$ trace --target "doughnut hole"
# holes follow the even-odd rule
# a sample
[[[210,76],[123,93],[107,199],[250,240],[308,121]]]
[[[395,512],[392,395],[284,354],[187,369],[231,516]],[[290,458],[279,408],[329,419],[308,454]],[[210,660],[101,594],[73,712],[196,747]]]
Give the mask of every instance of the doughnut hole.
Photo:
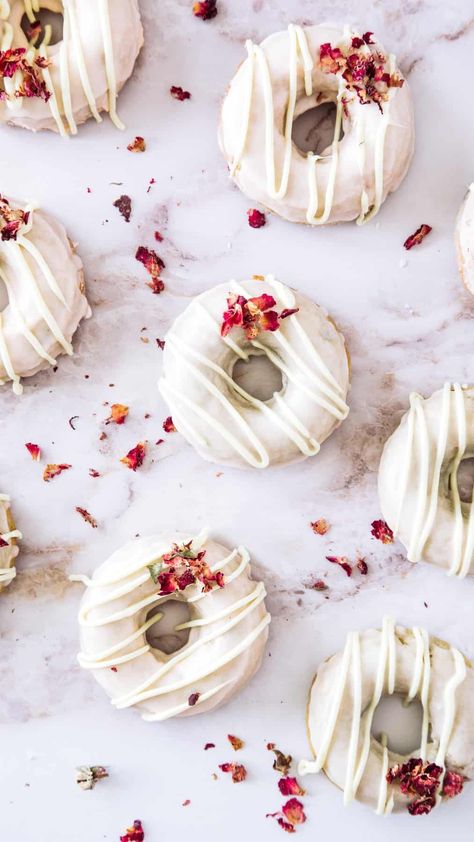
[[[55,12],[45,8],[41,8],[39,12],[35,14],[35,19],[41,23],[41,29],[39,35],[34,43],[36,47],[40,46],[43,40],[48,25],[51,29],[51,36],[47,45],[54,45],[62,41],[63,37],[63,27],[64,21],[63,14],[59,12]],[[26,14],[24,14],[21,21],[21,28],[28,40],[30,39],[29,32],[32,26]]]
[[[389,749],[401,755],[412,755],[420,749],[423,714],[423,710],[420,700],[414,699],[409,705],[405,705],[405,697],[400,694],[394,694],[389,696],[383,696],[376,708],[373,719],[371,731],[372,736],[380,742],[383,734],[387,736],[387,745]]]
[[[321,156],[323,152],[330,155],[330,147],[333,141],[335,128],[337,107],[333,101],[328,101],[315,106],[309,107],[297,116],[293,121],[292,134],[292,141],[299,151],[305,155],[310,152]],[[341,126],[339,141],[343,139],[344,133]],[[315,99],[311,98],[309,102],[313,103]]]
[[[253,397],[261,401],[265,402],[270,400],[275,392],[280,392],[283,387],[283,378],[282,373],[268,358],[265,354],[260,355],[252,354],[248,360],[237,359],[232,372],[232,378],[237,385]]]
[[[474,483],[474,456],[469,456],[462,460],[459,466],[457,474],[457,484],[460,497],[462,502],[469,504],[471,503],[473,497]]]
[[[150,627],[145,635],[148,644],[166,655],[170,655],[182,649],[188,643],[190,629],[176,629],[182,624],[187,622],[192,618],[188,604],[181,600],[171,598],[151,609],[146,616],[147,620],[158,614],[163,614],[162,618]]]

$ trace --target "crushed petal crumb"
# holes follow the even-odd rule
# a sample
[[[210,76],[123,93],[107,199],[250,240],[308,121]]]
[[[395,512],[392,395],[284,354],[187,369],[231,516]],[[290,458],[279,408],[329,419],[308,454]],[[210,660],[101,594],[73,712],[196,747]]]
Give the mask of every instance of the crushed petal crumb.
[[[32,443],[26,443],[25,446],[32,457],[33,461],[39,461],[41,457],[41,450],[39,445]]]
[[[426,224],[422,224],[417,230],[406,239],[404,243],[404,248],[409,251],[414,245],[419,245],[432,230],[431,226]]]
[[[393,531],[384,520],[378,519],[380,520],[374,520],[371,524],[371,533],[373,537],[385,544],[389,544],[393,543],[394,539]]]
[[[225,337],[235,327],[241,327],[244,331],[247,339],[251,341],[257,337],[260,331],[267,331],[274,332],[280,328],[280,316],[277,311],[272,309],[277,304],[273,296],[263,293],[262,295],[248,299],[241,295],[231,294],[227,297],[227,309],[223,313],[221,328],[221,336]]]
[[[111,405],[111,413],[105,421],[106,424],[114,423],[118,425],[124,424],[129,412],[129,406],[117,403]]]
[[[362,575],[367,575],[368,571],[368,566],[364,558],[359,558],[356,563],[356,565],[359,571]]]
[[[193,692],[188,698],[188,705],[191,706],[195,706],[198,701],[200,696],[200,692]]]
[[[216,16],[218,12],[217,5],[217,0],[203,0],[200,2],[194,2],[192,7],[193,15],[198,18],[200,18],[205,21],[210,20]]]
[[[209,742],[204,745],[204,750],[206,751],[210,749],[215,748],[215,744],[210,742]]]
[[[43,475],[43,480],[47,482],[60,474],[64,471],[70,469],[73,465],[62,463],[60,464],[47,464],[44,470]]]
[[[344,556],[339,557],[335,556],[326,556],[326,559],[331,563],[339,565],[345,572],[349,578],[352,574],[352,568],[349,563],[348,558]]]
[[[253,228],[259,228],[263,227],[266,223],[266,218],[265,214],[257,209],[253,208],[247,211],[248,221],[249,226]]]
[[[224,773],[231,773],[233,783],[237,783],[241,782],[245,780],[247,776],[247,772],[245,767],[241,764],[237,764],[233,762],[227,762],[229,763],[220,764],[219,767]]]
[[[224,574],[220,571],[212,572],[205,559],[206,550],[201,550],[196,553],[192,550],[192,541],[181,546],[173,545],[172,550],[160,557],[147,567],[154,583],[160,585],[160,595],[167,594],[186,589],[189,585],[194,584],[198,579],[203,585],[202,592],[208,592],[215,586],[222,588],[225,584]]]
[[[164,431],[167,433],[172,433],[177,431],[177,430],[174,424],[171,416],[168,416],[163,422],[162,426]]]
[[[165,346],[165,340],[163,340],[157,337],[156,340],[156,342],[161,351],[162,350],[163,350]]]
[[[136,260],[142,263],[151,277],[150,281],[147,285],[152,289],[153,294],[158,294],[164,290],[164,283],[160,278],[160,273],[165,267],[164,261],[158,256],[156,252],[143,246],[139,246],[135,255]]]
[[[244,741],[241,739],[231,734],[227,734],[227,738],[230,743],[232,747],[235,751],[241,750],[244,746]]]
[[[132,202],[131,197],[123,193],[117,200],[113,202],[113,206],[117,208],[124,219],[127,223],[130,221],[132,209]]]
[[[267,750],[272,751],[275,755],[275,759],[273,763],[273,769],[278,772],[284,776],[287,776],[291,766],[292,760],[292,755],[285,755],[277,748],[276,748],[274,743],[267,743]]]
[[[16,240],[21,228],[27,224],[30,216],[29,212],[25,211],[20,208],[12,208],[7,199],[0,195],[0,236],[2,241]]]
[[[429,813],[436,804],[436,797],[440,787],[442,785],[441,795],[450,798],[460,793],[463,788],[464,776],[447,769],[443,779],[443,768],[435,763],[426,762],[419,758],[410,758],[406,763],[396,764],[387,771],[386,779],[389,784],[398,784],[401,792],[406,795],[416,795],[415,799],[408,804],[408,812],[412,815],[424,815]]]
[[[172,97],[180,101],[187,100],[191,98],[191,93],[179,86],[170,86],[170,93]]]
[[[18,72],[18,79],[21,79],[12,94],[6,94],[5,89],[1,93],[1,99],[28,98],[38,98],[48,102],[52,93],[47,88],[46,83],[38,74],[36,68],[44,69],[50,64],[50,60],[38,55],[31,64],[26,57],[26,48],[0,50],[0,78],[14,78]]]
[[[143,137],[137,135],[132,142],[128,144],[127,149],[132,152],[136,153],[140,153],[146,151],[146,143]]]
[[[127,829],[125,834],[120,836],[120,842],[144,842],[145,836],[141,820],[135,820],[132,826]]]
[[[98,524],[94,517],[84,508],[76,506],[76,512],[81,515],[85,522],[89,524],[93,528],[97,528]]]
[[[89,471],[89,476],[93,478],[97,478],[101,476],[101,474],[96,469],[92,468],[90,468]]]
[[[320,535],[324,535],[328,532],[330,528],[330,524],[328,522],[325,518],[322,518],[310,523],[310,525],[314,533]]]
[[[126,454],[126,456],[122,457],[120,461],[124,464],[130,469],[134,471],[138,468],[142,466],[146,452],[146,442],[140,442]]]

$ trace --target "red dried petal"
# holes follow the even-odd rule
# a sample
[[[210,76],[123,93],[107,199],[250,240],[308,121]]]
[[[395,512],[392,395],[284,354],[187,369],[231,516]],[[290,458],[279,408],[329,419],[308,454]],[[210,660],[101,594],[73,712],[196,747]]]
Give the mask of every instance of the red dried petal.
[[[223,772],[232,774],[232,781],[235,783],[241,782],[245,780],[247,775],[246,768],[242,765],[232,762],[228,763],[220,764],[219,767]]]
[[[295,308],[287,308],[281,311],[280,315],[280,319],[284,319],[299,312],[299,308]]]
[[[186,800],[182,802],[182,806],[189,806],[191,804],[191,800],[190,799],[186,799]]]
[[[326,583],[321,579],[317,579],[308,586],[317,591],[323,591],[327,589],[328,587]]]
[[[227,737],[232,747],[235,751],[241,750],[244,746],[244,741],[234,735],[228,734]]]
[[[278,782],[278,786],[280,791],[283,796],[289,796],[287,795],[297,796],[295,795],[304,796],[307,792],[300,786],[295,777],[282,777]]]
[[[304,823],[306,820],[306,816],[304,812],[302,803],[296,798],[291,798],[282,806],[282,811],[287,820],[293,825]]]
[[[91,525],[92,528],[97,528],[98,524],[94,517],[84,508],[77,506],[75,511],[78,512],[84,520],[86,522]]]
[[[118,403],[111,406],[111,413],[109,417],[105,421],[106,424],[113,423],[120,425],[124,424],[129,412],[129,407],[125,405],[119,404]]]
[[[425,815],[431,812],[431,810],[436,806],[436,800],[434,796],[427,796],[416,799],[408,805],[408,812],[412,815]]]
[[[248,221],[249,226],[253,228],[259,228],[263,227],[266,223],[266,215],[257,209],[254,208],[247,211]]]
[[[201,2],[194,2],[192,9],[194,16],[200,18],[205,21],[209,20],[213,18],[217,15],[218,11],[217,6],[217,0],[201,0]]]
[[[146,149],[146,144],[144,138],[140,136],[136,136],[135,138],[127,147],[128,150],[135,153],[144,152]]]
[[[168,416],[164,421],[162,425],[163,429],[166,433],[172,433],[177,431],[177,430],[174,424],[171,416]]]
[[[62,463],[60,464],[47,464],[44,470],[43,475],[43,480],[47,482],[60,474],[64,471],[70,469],[72,466],[69,464]]]
[[[190,706],[194,706],[198,701],[200,696],[200,692],[195,692],[190,695],[188,699],[188,705]]]
[[[38,444],[31,443],[26,443],[25,446],[32,457],[33,461],[39,461],[41,456],[41,450]]]
[[[432,227],[426,224],[422,224],[417,230],[406,239],[404,243],[404,249],[409,250],[414,246],[420,244],[428,234],[432,231]]]
[[[156,230],[154,233],[154,237],[157,242],[162,242],[164,238],[163,237],[160,232]]]
[[[161,338],[156,338],[156,340],[158,347],[162,350],[164,349],[165,345],[165,340],[159,339]]]
[[[135,820],[132,826],[127,829],[125,834],[120,837],[120,842],[144,842],[145,836],[142,824],[140,820]]]
[[[359,571],[362,575],[366,575],[368,572],[368,566],[364,558],[359,558],[357,561],[356,565]]]
[[[0,195],[0,223],[1,237],[2,241],[16,240],[21,228],[28,223],[30,213],[20,208],[12,208],[7,199]]]
[[[389,544],[393,543],[394,539],[393,532],[385,521],[380,519],[381,520],[376,520],[371,523],[371,534],[378,540],[385,544]]]
[[[442,794],[444,797],[451,798],[459,794],[463,790],[464,778],[461,774],[447,769],[443,782]]]
[[[140,442],[133,448],[122,458],[119,460],[123,463],[129,468],[135,472],[143,463],[146,451],[146,442]]]
[[[140,245],[136,251],[135,258],[144,265],[151,277],[151,281],[148,283],[154,294],[159,294],[164,288],[164,283],[159,278],[161,272],[165,267],[164,261],[159,257],[155,251]]]
[[[27,38],[31,41],[36,40],[41,33],[42,27],[40,21],[35,21],[29,25],[26,31]]]
[[[180,101],[187,100],[191,98],[191,93],[179,86],[170,86],[170,92],[171,96]]]
[[[96,478],[100,477],[100,473],[95,469],[91,468],[89,470],[89,474],[92,478]]]
[[[112,205],[117,208],[122,216],[128,223],[130,220],[132,208],[132,201],[130,196],[123,194]]]
[[[259,320],[259,326],[262,330],[267,331],[275,332],[279,327],[279,317],[277,311],[270,311],[262,314]]]
[[[374,102],[382,112],[382,103],[388,100],[389,87],[401,87],[405,81],[396,74],[390,74],[388,67],[387,57],[380,52],[366,50],[368,45],[373,45],[372,32],[367,32],[360,36],[353,36],[350,45],[345,44],[340,47],[334,47],[329,43],[322,44],[320,48],[320,66],[323,73],[334,74],[340,74],[344,81],[346,89],[356,94],[361,104]],[[345,96],[343,103],[346,116],[348,112],[347,104],[348,100]]]
[[[284,830],[289,833],[295,833],[296,831],[294,826],[288,822],[286,821],[281,817],[280,816],[277,820],[277,821],[280,827]]]
[[[210,742],[209,742],[205,744],[204,749],[206,751],[212,748],[215,748],[215,744]]]
[[[330,525],[325,518],[322,518],[310,523],[310,525],[314,533],[320,535],[325,535],[328,531],[330,529]]]
[[[342,557],[330,556],[326,556],[326,559],[330,562],[338,565],[344,570],[349,578],[352,574],[352,569],[348,561],[347,557],[343,556]]]

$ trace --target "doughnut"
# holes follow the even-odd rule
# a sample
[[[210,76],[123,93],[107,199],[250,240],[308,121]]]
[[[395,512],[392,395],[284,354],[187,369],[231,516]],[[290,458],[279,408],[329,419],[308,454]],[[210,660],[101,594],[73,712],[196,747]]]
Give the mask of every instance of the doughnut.
[[[47,367],[56,365],[56,357],[63,353],[73,355],[71,340],[82,318],[90,316],[91,312],[85,294],[83,266],[62,225],[31,202],[23,209],[14,206],[0,196],[0,387],[11,380],[14,393],[18,395],[24,390],[19,378],[30,376]],[[2,308],[2,291],[6,291],[6,302]]]
[[[270,617],[265,607],[266,590],[263,583],[252,579],[247,549],[239,547],[231,552],[224,546],[209,539],[204,531],[196,537],[182,534],[163,534],[135,540],[123,546],[95,571],[91,579],[81,576],[70,577],[87,585],[79,613],[80,634],[82,650],[78,657],[81,666],[92,671],[117,709],[136,707],[146,721],[160,721],[176,716],[187,716],[211,710],[225,702],[247,683],[260,666],[267,638]],[[176,627],[175,631],[189,629],[189,638],[186,644],[170,656],[151,646],[146,639],[146,631],[161,620],[162,613],[148,617],[150,610],[171,599],[183,601],[189,608],[191,620]]]
[[[268,275],[262,280],[248,280],[218,285],[195,298],[173,324],[165,340],[162,375],[159,388],[171,411],[175,426],[206,460],[238,467],[266,468],[270,465],[287,464],[318,453],[321,444],[347,416],[349,410],[345,402],[350,380],[349,364],[344,339],[323,309],[307,298]],[[235,362],[263,355],[281,371],[283,388],[266,401],[257,400],[232,380]]]
[[[458,214],[455,230],[455,238],[458,266],[461,277],[468,291],[474,294],[474,182],[469,187]]]
[[[314,761],[300,761],[299,774],[323,771],[331,781],[343,791],[345,805],[356,799],[373,808],[377,814],[386,814],[408,808],[414,814],[426,812],[446,798],[457,780],[457,790],[462,789],[463,778],[472,779],[474,772],[474,736],[471,720],[471,712],[474,699],[474,672],[472,666],[458,650],[419,627],[411,629],[396,626],[390,618],[385,618],[381,630],[372,629],[348,634],[344,650],[325,660],[318,670],[310,691],[307,712],[308,736]],[[411,758],[394,753],[387,745],[386,737],[377,740],[370,732],[375,711],[381,697],[400,693],[409,703],[416,699],[421,702],[423,713],[419,747]],[[436,764],[439,770],[427,769],[440,782],[432,788],[430,804],[422,804],[395,781],[397,767],[415,765],[415,758],[424,764]]]
[[[416,393],[410,394],[410,409],[403,417],[399,426],[385,444],[379,468],[378,485],[381,510],[388,525],[406,548],[408,559],[412,562],[424,561],[446,568],[449,575],[465,576],[473,574],[474,524],[474,505],[461,501],[457,481],[458,470],[462,460],[470,457],[474,450],[474,387],[448,383],[426,400]]]
[[[91,117],[101,123],[100,112],[107,111],[113,123],[120,129],[125,128],[116,111],[117,95],[132,73],[136,59],[143,43],[143,33],[137,0],[78,0],[0,0],[0,34],[1,38],[0,79],[5,97],[0,103],[0,122],[32,130],[51,129],[64,136],[77,134],[77,126]],[[63,36],[60,42],[50,45],[51,27],[46,25],[43,30],[37,16],[44,9],[63,15]],[[27,37],[20,26],[25,13],[30,24]]]
[[[10,498],[8,495],[0,493],[0,590],[7,586],[16,576],[16,569],[14,563],[19,551],[17,544],[17,540],[22,538],[21,532],[15,528],[15,524],[11,513]]]
[[[361,37],[349,28],[332,25],[299,26],[291,24],[287,30],[270,35],[258,46],[247,40],[247,57],[233,77],[223,103],[219,134],[220,147],[229,166],[231,177],[244,194],[289,221],[318,225],[354,220],[361,224],[376,215],[389,193],[397,188],[407,172],[414,148],[414,121],[410,91],[392,55],[386,55],[381,45],[368,33]],[[332,143],[320,154],[303,154],[292,141],[293,121],[304,113],[324,103],[336,104],[336,118]]]

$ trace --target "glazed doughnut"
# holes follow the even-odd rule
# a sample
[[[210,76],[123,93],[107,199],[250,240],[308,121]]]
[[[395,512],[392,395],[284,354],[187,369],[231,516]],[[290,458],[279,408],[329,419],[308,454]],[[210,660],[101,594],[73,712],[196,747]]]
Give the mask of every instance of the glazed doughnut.
[[[362,38],[350,29],[332,25],[298,26],[291,24],[287,30],[269,36],[259,46],[247,41],[247,56],[232,80],[223,104],[219,136],[220,146],[230,168],[230,175],[243,193],[288,220],[313,225],[354,220],[361,224],[377,213],[388,194],[396,189],[404,178],[413,153],[414,123],[410,91],[395,62],[367,32]],[[307,111],[328,102],[337,104],[333,142],[321,155],[301,153],[292,141],[293,121]],[[350,71],[349,64],[354,56],[357,65]],[[362,79],[357,78],[362,67]]]
[[[447,770],[469,779],[474,776],[474,734],[472,729],[471,712],[474,699],[474,672],[471,665],[459,651],[445,642],[429,636],[425,629],[394,627],[392,620],[385,618],[382,630],[373,629],[349,634],[343,651],[325,660],[318,670],[310,691],[307,713],[308,734],[314,761],[301,761],[299,768],[301,774],[323,770],[330,780],[343,791],[345,804],[355,799],[372,807],[379,815],[408,807],[413,797],[387,781],[388,771],[411,760],[393,752],[387,747],[385,738],[379,741],[370,733],[375,710],[381,698],[395,693],[403,695],[408,703],[418,698],[422,705],[423,716],[419,747],[412,756],[439,766],[441,794]],[[431,807],[440,802],[441,795],[437,794]]]
[[[16,577],[16,569],[14,563],[19,551],[17,544],[17,540],[22,538],[21,532],[15,528],[15,524],[12,516],[10,504],[10,496],[0,493],[0,591]]]
[[[468,291],[474,294],[474,184],[471,184],[469,187],[460,209],[456,222],[455,233],[455,240],[456,246],[458,267],[463,281]]]
[[[383,516],[394,533],[406,547],[408,560],[415,562],[422,560],[448,569],[449,575],[465,576],[473,573],[474,525],[474,506],[460,499],[457,481],[459,465],[474,452],[474,387],[446,383],[443,388],[426,400],[414,392],[410,397],[410,409],[403,417],[399,426],[385,444],[380,464],[378,482],[380,503]]]
[[[100,112],[107,111],[117,128],[124,128],[116,110],[116,102],[118,93],[132,73],[136,59],[143,43],[143,34],[137,0],[84,0],[0,0],[0,27],[1,45],[8,72],[2,71],[3,88],[6,96],[0,103],[0,121],[32,130],[51,129],[64,136],[77,133],[77,126],[92,116],[97,122],[101,122]],[[61,41],[50,46],[51,28],[46,26],[43,34],[36,15],[42,10],[49,10],[63,15],[63,36]],[[21,28],[21,22],[26,13],[30,26],[30,41]]]
[[[147,721],[160,721],[176,716],[186,716],[208,711],[225,702],[248,682],[260,665],[267,637],[270,618],[264,603],[266,594],[264,585],[252,579],[248,553],[242,546],[231,552],[202,533],[194,538],[181,534],[159,535],[130,542],[116,552],[94,572],[92,578],[77,576],[70,577],[87,585],[79,613],[82,651],[79,656],[81,666],[92,671],[117,708],[136,707]],[[148,645],[145,632],[162,618],[159,613],[147,619],[150,610],[170,599],[183,600],[189,607],[191,619],[175,629],[190,629],[190,636],[184,647],[170,655]],[[188,579],[167,572],[180,552],[192,558],[190,566],[204,562],[208,565],[206,575],[187,584]],[[158,583],[152,573],[155,569],[164,572]],[[184,569],[185,561],[180,557],[178,563]]]
[[[56,364],[56,358],[60,353],[73,354],[71,340],[82,318],[90,316],[90,310],[85,294],[82,262],[75,252],[62,225],[31,202],[24,210],[18,209],[0,197],[0,267],[0,294],[6,288],[7,301],[4,308],[0,307],[0,386],[11,380],[15,394],[21,394],[23,388],[19,379],[33,375],[42,369]],[[4,221],[16,216],[12,222]],[[16,226],[12,232],[9,226]]]
[[[166,337],[163,361],[163,372],[159,388],[169,407],[176,427],[204,458],[214,462],[240,467],[266,468],[270,465],[287,464],[318,453],[321,444],[346,417],[349,411],[345,401],[349,385],[349,365],[343,337],[322,308],[298,292],[292,290],[268,275],[264,280],[249,280],[219,285],[198,296],[176,320]],[[238,360],[248,360],[255,355],[264,355],[282,372],[282,389],[265,402],[252,397],[232,380],[234,366]],[[273,316],[276,321],[253,337],[241,325],[223,335],[223,318],[230,300],[235,300],[235,309],[243,302],[244,313],[256,302],[273,302],[274,310],[263,312],[263,318]],[[279,309],[284,318],[276,318]]]

